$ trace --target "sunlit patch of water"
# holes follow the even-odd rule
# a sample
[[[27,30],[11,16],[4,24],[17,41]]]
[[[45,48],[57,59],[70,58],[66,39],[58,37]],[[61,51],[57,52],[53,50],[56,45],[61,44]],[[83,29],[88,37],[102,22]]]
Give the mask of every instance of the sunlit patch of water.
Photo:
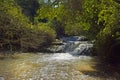
[[[68,53],[56,53],[50,57],[50,60],[71,60],[76,58]]]

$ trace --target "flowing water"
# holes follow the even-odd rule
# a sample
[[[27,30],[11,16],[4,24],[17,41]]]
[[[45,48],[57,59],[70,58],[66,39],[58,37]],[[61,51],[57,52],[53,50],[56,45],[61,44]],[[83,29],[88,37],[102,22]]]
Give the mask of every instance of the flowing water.
[[[98,71],[96,67],[98,62],[97,63],[97,59],[92,57],[86,56],[73,56],[68,53],[64,53],[46,54],[40,54],[42,53],[34,54],[25,53],[23,54],[16,54],[14,58],[11,59],[11,58],[0,60],[0,78],[1,76],[0,80],[2,80],[1,78],[4,78],[6,80],[118,80],[114,77],[109,75],[103,71]]]
[[[79,40],[71,41],[70,41],[71,39],[66,41],[69,41],[64,44],[66,45],[62,45],[61,47],[57,47],[57,49],[61,48],[62,53],[54,53],[50,54],[46,53],[40,53],[32,54],[28,53],[16,54],[11,58],[0,59],[0,80],[119,80],[119,75],[115,72],[116,73],[110,72],[106,72],[107,69],[108,70],[108,66],[107,68],[98,68],[104,66],[99,65],[97,58],[88,56],[85,56],[89,54],[89,48],[92,47],[92,44],[84,41],[83,42],[77,41]]]
[[[73,37],[63,37],[59,40],[63,41],[62,44],[63,45],[57,45],[50,48],[49,49],[50,51],[55,52],[61,52],[70,53],[72,55],[90,55],[90,48],[94,46],[93,45],[91,42],[87,41],[80,41],[84,39],[83,35],[82,37],[75,36],[71,36]]]

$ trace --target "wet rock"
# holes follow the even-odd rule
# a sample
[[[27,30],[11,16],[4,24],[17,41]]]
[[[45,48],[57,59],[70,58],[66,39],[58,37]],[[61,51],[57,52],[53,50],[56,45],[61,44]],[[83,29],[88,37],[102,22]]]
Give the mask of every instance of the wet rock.
[[[0,77],[0,80],[5,80],[4,77]]]

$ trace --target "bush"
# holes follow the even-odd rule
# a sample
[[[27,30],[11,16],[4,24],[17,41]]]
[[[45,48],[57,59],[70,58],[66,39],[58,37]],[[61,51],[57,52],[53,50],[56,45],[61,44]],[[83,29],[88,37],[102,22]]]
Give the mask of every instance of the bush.
[[[21,33],[24,29],[24,25],[20,23],[18,19],[15,18],[10,15],[4,13],[0,13],[0,46],[1,50],[16,50],[17,47],[17,49],[20,48],[20,38],[22,34]]]
[[[40,51],[45,48],[49,46],[52,42],[53,41],[54,41],[56,35],[55,34],[54,30],[53,30],[45,24],[40,24],[38,25],[31,25],[31,28],[27,28],[26,31],[27,29],[27,33],[24,33],[21,39],[22,39],[22,45],[21,43],[22,46],[22,50],[23,48],[25,52],[25,50],[30,51]]]
[[[119,26],[115,27],[106,27],[102,30],[104,31],[102,31],[98,34],[97,39],[95,43],[94,47],[98,56],[98,58],[99,56],[101,60],[104,61],[114,64],[114,63],[118,63],[120,60],[120,54],[117,52],[115,51],[118,51],[120,48],[120,40],[119,39],[120,35],[119,30]]]
[[[36,25],[32,25],[28,19],[21,13],[21,10],[17,4],[15,4],[14,0],[9,1],[9,0],[7,1],[0,1],[0,51],[16,51],[20,50],[25,51],[39,51],[51,44],[51,43],[54,39],[56,35],[55,34],[54,30],[51,29],[48,25],[44,24]]]

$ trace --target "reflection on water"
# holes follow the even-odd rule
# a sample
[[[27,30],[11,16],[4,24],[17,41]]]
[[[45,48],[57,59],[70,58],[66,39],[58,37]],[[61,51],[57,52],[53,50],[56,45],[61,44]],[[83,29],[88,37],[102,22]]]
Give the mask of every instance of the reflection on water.
[[[11,59],[9,58],[1,60],[0,61],[0,77],[4,77],[5,79],[6,80],[118,80],[112,76],[110,76],[106,73],[103,71],[99,71],[94,67],[98,64],[97,63],[96,59],[88,56],[78,56],[80,57],[70,55],[69,53],[65,53],[47,54],[32,54],[27,53],[23,54],[19,54],[15,55],[15,58]]]

